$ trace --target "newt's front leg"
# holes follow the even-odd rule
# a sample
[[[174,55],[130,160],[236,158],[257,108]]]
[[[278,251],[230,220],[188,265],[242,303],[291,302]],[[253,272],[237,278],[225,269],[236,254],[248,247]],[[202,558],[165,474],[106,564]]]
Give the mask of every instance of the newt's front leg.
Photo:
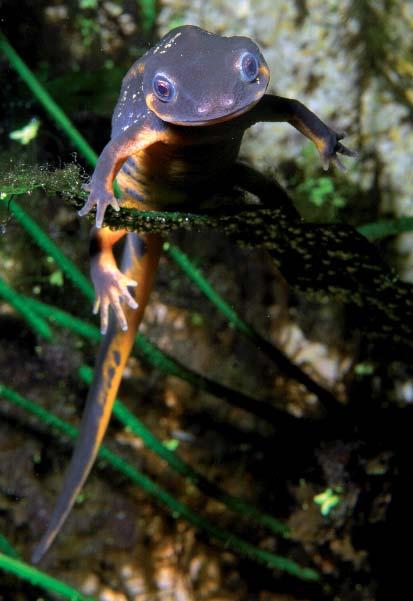
[[[116,175],[128,157],[157,142],[163,141],[167,142],[169,138],[168,126],[152,112],[147,111],[137,117],[133,124],[124,128],[121,134],[111,139],[102,152],[99,158],[90,182],[84,187],[89,193],[89,197],[82,209],[77,213],[81,216],[85,216],[95,205],[97,207],[96,216],[96,228],[102,227],[106,208],[110,205],[118,212],[119,206],[114,194],[113,183]]]
[[[137,286],[137,282],[123,274],[118,268],[112,250],[113,245],[126,234],[126,230],[112,231],[107,228],[102,228],[106,208],[110,205],[116,210],[120,209],[113,190],[113,183],[117,173],[128,157],[154,143],[161,141],[167,141],[169,136],[168,126],[154,114],[145,110],[141,115],[137,115],[131,126],[125,126],[119,134],[111,139],[102,152],[99,158],[91,180],[85,187],[89,192],[89,197],[83,208],[79,212],[80,216],[86,215],[96,204],[96,227],[92,231],[90,247],[91,263],[91,277],[94,285],[96,297],[94,308],[94,313],[100,311],[101,331],[105,335],[108,326],[109,306],[113,308],[118,322],[123,332],[129,328],[121,300],[132,309],[137,309],[138,304],[128,290],[129,286]]]
[[[345,137],[344,133],[337,133],[329,127],[311,111],[307,107],[297,100],[280,97],[266,94],[251,112],[250,117],[253,123],[260,122],[283,121],[288,122],[314,143],[319,153],[325,169],[333,162],[341,171],[346,169],[337,155],[341,154],[346,156],[357,157],[357,152],[350,150],[339,141]]]

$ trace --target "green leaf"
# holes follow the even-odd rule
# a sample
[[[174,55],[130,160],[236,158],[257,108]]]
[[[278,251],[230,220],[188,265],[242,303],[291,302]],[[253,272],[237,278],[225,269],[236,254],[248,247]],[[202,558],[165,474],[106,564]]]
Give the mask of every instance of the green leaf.
[[[40,125],[40,120],[36,118],[32,118],[25,126],[20,129],[14,131],[9,134],[9,138],[18,142],[23,145],[27,145],[34,139],[37,137],[38,132]]]
[[[58,270],[54,272],[49,276],[49,280],[50,284],[60,287],[62,287],[64,283],[63,275],[62,271]]]
[[[338,493],[341,490],[337,489],[327,488],[327,489],[313,498],[315,504],[319,505],[321,514],[324,516],[327,516],[333,508],[337,506],[340,503],[341,499]]]
[[[169,439],[164,441],[163,440],[163,445],[169,450],[173,452],[174,451],[179,447],[179,441],[176,439]]]

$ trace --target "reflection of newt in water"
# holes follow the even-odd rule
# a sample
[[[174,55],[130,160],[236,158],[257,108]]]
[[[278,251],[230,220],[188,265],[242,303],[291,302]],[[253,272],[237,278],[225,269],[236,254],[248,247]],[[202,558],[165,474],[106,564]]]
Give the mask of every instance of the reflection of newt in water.
[[[127,232],[101,229],[107,205],[120,209],[113,193],[113,182],[116,176],[124,201],[144,210],[198,206],[216,194],[236,188],[254,193],[263,201],[277,203],[277,184],[262,185],[262,178],[252,169],[236,161],[245,129],[258,122],[287,121],[315,143],[325,165],[333,162],[342,167],[336,154],[353,155],[339,140],[344,136],[333,131],[298,101],[265,94],[269,79],[269,70],[256,44],[247,37],[220,37],[193,26],[183,26],[171,31],[131,67],[123,81],[119,99],[113,114],[111,139],[102,152],[89,185],[89,197],[79,215],[87,214],[96,204],[97,214],[91,241],[91,271],[96,293],[95,311],[100,311],[102,333],[106,334],[101,346],[81,426],[81,432],[55,509],[46,532],[33,554],[33,562],[40,561],[62,526],[92,466],[106,429],[125,365],[152,286],[161,248],[161,238],[159,234],[128,235],[121,272],[117,267],[112,248]],[[108,318],[110,305],[116,317]],[[127,288],[137,286],[132,294]]]

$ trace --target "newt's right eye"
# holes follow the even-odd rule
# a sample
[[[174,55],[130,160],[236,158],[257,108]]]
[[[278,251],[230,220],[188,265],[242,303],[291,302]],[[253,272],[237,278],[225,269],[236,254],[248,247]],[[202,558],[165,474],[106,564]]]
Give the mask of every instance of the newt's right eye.
[[[158,99],[164,102],[169,102],[174,97],[175,93],[175,86],[166,76],[161,74],[158,74],[154,76],[152,84],[153,90]]]

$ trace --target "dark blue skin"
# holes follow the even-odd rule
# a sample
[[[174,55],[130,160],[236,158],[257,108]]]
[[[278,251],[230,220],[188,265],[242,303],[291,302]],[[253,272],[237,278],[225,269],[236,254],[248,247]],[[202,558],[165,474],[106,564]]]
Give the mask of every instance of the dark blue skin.
[[[299,101],[265,94],[269,79],[269,70],[257,45],[247,37],[222,37],[193,26],[183,26],[171,31],[130,68],[123,81],[119,99],[113,114],[111,139],[102,152],[88,187],[90,197],[78,215],[84,215],[97,206],[96,224],[91,241],[91,272],[96,294],[95,313],[100,309],[102,334],[108,332],[100,349],[75,451],[65,477],[63,487],[46,532],[33,554],[33,562],[40,561],[61,528],[92,466],[106,429],[125,365],[150,292],[161,249],[161,237],[155,234],[141,235],[139,243],[135,234],[129,236],[123,260],[123,271],[118,269],[112,248],[127,232],[102,228],[105,211],[108,205],[120,210],[112,189],[115,176],[122,192],[122,204],[147,210],[199,206],[215,195],[242,189],[256,194],[262,202],[274,204],[283,200],[279,186],[236,160],[245,129],[260,121],[287,121],[315,143],[325,167],[332,162],[342,169],[337,153],[354,157],[354,153],[340,143],[343,134],[335,133]],[[109,320],[110,305],[114,311]]]

